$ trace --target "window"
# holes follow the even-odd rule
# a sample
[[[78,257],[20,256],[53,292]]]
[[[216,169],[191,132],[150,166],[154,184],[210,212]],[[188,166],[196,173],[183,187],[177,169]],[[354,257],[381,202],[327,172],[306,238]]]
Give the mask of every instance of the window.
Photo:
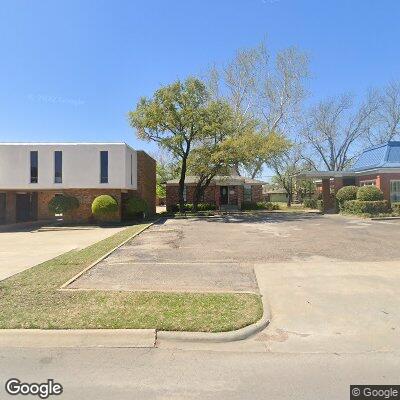
[[[376,186],[376,180],[363,180],[365,181],[360,181],[360,186]]]
[[[108,151],[101,151],[100,154],[100,183],[108,183]]]
[[[130,158],[130,182],[132,186],[133,184],[133,157],[131,153]]]
[[[38,183],[38,151],[31,151],[30,154],[30,182],[33,183]]]
[[[57,183],[62,183],[62,151],[55,151],[54,154],[54,182]]]
[[[400,180],[391,180],[390,183],[390,201],[393,202],[399,202],[400,200]]]
[[[251,185],[244,185],[244,202],[251,202],[252,200],[252,189]]]

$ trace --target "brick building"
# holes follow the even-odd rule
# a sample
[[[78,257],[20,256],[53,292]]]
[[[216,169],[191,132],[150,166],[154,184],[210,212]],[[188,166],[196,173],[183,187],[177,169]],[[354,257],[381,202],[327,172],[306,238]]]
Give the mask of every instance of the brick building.
[[[210,184],[206,189],[201,202],[216,205],[217,209],[241,209],[243,202],[259,202],[263,201],[262,188],[264,182],[254,179],[246,178],[235,175],[230,176],[217,176],[212,180]],[[179,178],[166,182],[166,201],[167,211],[179,203]],[[194,176],[186,176],[184,196],[186,203],[193,203],[194,193],[198,178]]]
[[[0,147],[0,223],[9,223],[50,219],[54,219],[48,208],[49,201],[55,196],[59,194],[71,195],[77,198],[80,206],[69,215],[71,220],[79,222],[89,221],[92,217],[91,206],[95,197],[104,194],[112,195],[117,201],[119,206],[119,219],[123,219],[123,205],[127,198],[135,196],[145,199],[149,207],[150,213],[155,213],[156,161],[142,151],[136,151],[124,143],[2,143]]]
[[[352,185],[358,186],[371,185],[377,186],[383,193],[384,199],[390,202],[396,202],[400,201],[400,141],[391,141],[384,144],[372,147],[364,150],[352,168],[346,171],[314,171],[304,172],[298,175],[298,179],[312,179],[318,181],[317,190],[321,192],[324,203],[325,212],[334,208],[334,199],[332,195],[336,193],[341,187]]]

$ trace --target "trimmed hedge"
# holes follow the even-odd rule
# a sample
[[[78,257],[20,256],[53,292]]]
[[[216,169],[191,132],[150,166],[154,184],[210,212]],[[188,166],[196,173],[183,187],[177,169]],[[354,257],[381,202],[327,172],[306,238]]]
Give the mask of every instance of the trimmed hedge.
[[[304,207],[313,209],[317,209],[318,207],[318,200],[315,198],[310,198],[308,199],[304,199],[303,202]]]
[[[343,212],[356,215],[362,215],[364,214],[373,215],[390,212],[388,211],[390,210],[389,203],[385,200],[371,201],[351,200],[345,202],[343,206]]]
[[[394,215],[395,214],[396,216],[400,216],[400,202],[393,202],[391,205],[391,207]]]
[[[336,194],[336,200],[338,201],[340,210],[342,208],[345,201],[357,200],[357,193],[359,188],[356,186],[345,186],[338,190]]]
[[[58,214],[64,214],[69,212],[79,207],[79,202],[77,198],[76,197],[64,195],[62,194],[63,195],[59,195],[55,196],[49,201],[48,208],[51,213]]]
[[[216,204],[210,203],[198,203],[197,207],[197,211],[211,211],[216,210]],[[168,207],[168,211],[171,212],[176,213],[174,212],[179,212],[179,204],[171,206]],[[187,212],[191,212],[193,209],[193,204],[191,203],[186,203],[184,207],[184,211]]]
[[[363,186],[358,188],[357,195],[357,200],[366,201],[379,201],[384,199],[383,193],[378,187],[371,185],[367,185],[369,186]]]
[[[242,210],[279,210],[280,208],[278,204],[269,202],[244,202],[242,205]]]
[[[132,198],[127,199],[124,205],[126,213],[127,218],[130,219],[141,218],[145,217],[148,212],[148,207],[147,202],[143,199],[134,197],[130,197]]]
[[[93,200],[92,207],[92,212],[95,217],[100,220],[108,220],[113,219],[118,211],[118,203],[115,198],[109,195],[100,195]]]

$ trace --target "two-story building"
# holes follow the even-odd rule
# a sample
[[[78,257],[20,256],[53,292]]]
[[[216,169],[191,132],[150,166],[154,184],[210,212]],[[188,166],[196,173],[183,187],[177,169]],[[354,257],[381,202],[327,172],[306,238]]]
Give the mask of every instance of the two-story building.
[[[116,199],[120,207],[119,216],[123,218],[123,201],[132,195],[145,199],[149,207],[150,214],[155,212],[156,161],[143,151],[137,151],[124,143],[0,143],[0,223],[9,223],[49,219],[54,218],[48,208],[49,201],[57,194],[64,194],[76,197],[79,202],[79,208],[74,211],[73,219],[79,221],[87,221],[92,217],[91,206],[94,198],[103,194],[109,194]]]

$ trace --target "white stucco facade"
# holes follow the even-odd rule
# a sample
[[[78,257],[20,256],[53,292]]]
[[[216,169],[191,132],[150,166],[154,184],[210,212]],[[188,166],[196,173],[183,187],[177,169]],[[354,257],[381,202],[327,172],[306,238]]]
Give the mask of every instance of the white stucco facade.
[[[118,189],[137,190],[137,152],[125,143],[0,143],[0,190],[20,190],[33,191],[37,190],[89,188],[94,189]],[[108,151],[108,183],[100,183],[100,151]],[[30,155],[31,151],[38,151],[38,183],[31,183],[31,166]],[[55,183],[55,151],[62,151],[62,183]]]

